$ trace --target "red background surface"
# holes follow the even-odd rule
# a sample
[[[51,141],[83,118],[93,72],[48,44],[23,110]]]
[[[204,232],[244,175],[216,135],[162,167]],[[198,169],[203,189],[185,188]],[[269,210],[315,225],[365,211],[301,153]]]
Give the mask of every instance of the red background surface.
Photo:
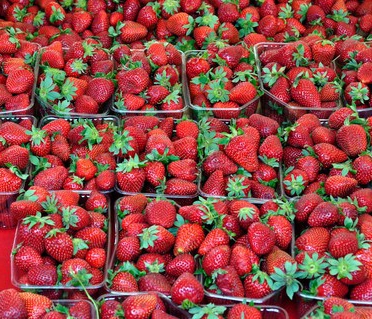
[[[4,289],[11,288],[12,286],[11,282],[10,263],[10,256],[15,230],[11,229],[9,230],[0,230],[0,245],[1,249],[0,258],[0,291]],[[284,300],[283,304],[284,308],[289,312],[290,319],[297,319],[295,312],[295,304],[289,300]]]

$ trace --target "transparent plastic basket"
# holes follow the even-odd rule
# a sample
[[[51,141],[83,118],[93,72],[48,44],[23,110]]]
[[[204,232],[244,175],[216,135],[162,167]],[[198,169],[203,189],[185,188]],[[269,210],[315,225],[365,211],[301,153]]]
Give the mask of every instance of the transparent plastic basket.
[[[289,44],[287,43],[262,42],[255,45],[254,47],[254,51],[257,68],[258,75],[260,80],[260,85],[262,90],[264,94],[261,98],[261,108],[263,115],[271,117],[281,117],[285,120],[292,122],[296,121],[298,118],[307,113],[312,113],[316,115],[319,119],[327,120],[332,113],[343,105],[341,99],[339,99],[336,101],[337,106],[332,108],[324,108],[298,107],[292,106],[282,101],[269,92],[264,86],[262,80],[262,66],[260,60],[260,56],[263,52],[275,49],[278,49]],[[334,63],[330,66],[335,69]]]
[[[192,317],[184,310],[178,307],[168,298],[164,295],[162,294],[158,294],[160,298],[163,302],[167,310],[167,313],[176,317],[180,319],[187,319]],[[100,296],[97,300],[98,303],[101,304],[105,301],[111,300],[115,300],[120,302],[124,302],[123,301],[131,295],[125,294],[117,295],[109,294],[107,294]],[[138,295],[147,294],[145,293],[137,293],[133,294],[130,294],[133,295]]]
[[[141,192],[135,193],[123,191],[119,186],[117,182],[116,181],[115,187],[115,191],[121,195],[135,195],[140,193],[144,194],[147,197],[156,197],[160,196],[175,200],[176,201],[181,204],[188,204],[190,200],[195,199],[199,194],[198,189],[194,194],[188,195],[176,195],[160,193]],[[196,178],[194,182],[197,186],[199,184],[201,176],[201,173],[198,169],[198,173]],[[174,118],[173,120],[174,124],[174,129],[176,125],[176,124],[183,120]],[[175,136],[175,128],[173,131],[173,135]],[[122,120],[125,122],[126,117]],[[160,122],[163,118],[159,118]],[[120,162],[118,159],[118,163]]]
[[[39,54],[36,54],[35,64],[33,68],[34,74],[34,81],[30,97],[30,104],[25,108],[17,110],[9,110],[1,109],[0,112],[0,116],[4,116],[19,115],[19,116],[24,115],[33,115],[34,111],[34,108],[36,92],[35,91],[37,86],[37,82],[39,71],[39,66],[40,58]],[[26,41],[22,41],[22,40],[19,42],[28,42]],[[40,48],[40,45],[37,46]]]
[[[15,264],[14,256],[15,255],[11,254],[11,281],[13,285],[23,290],[54,290],[77,290],[82,289],[82,287],[76,286],[70,286],[61,284],[52,286],[45,286],[31,285],[25,284],[20,281],[21,277],[26,274],[17,268]],[[105,265],[103,270],[104,276],[107,271],[109,264],[111,253],[112,250],[117,241],[117,223],[116,218],[111,209],[111,205],[108,197],[108,207],[106,216],[107,218],[107,240],[105,248],[106,250],[106,260]],[[19,221],[14,238],[12,252],[21,242],[19,236],[19,227],[22,221]],[[80,198],[79,205],[80,206],[84,207],[84,204],[90,195],[88,194],[79,194]],[[104,280],[103,278],[102,282],[94,285],[89,285],[84,288],[89,289],[98,289],[104,286]]]
[[[131,295],[141,293],[149,293],[147,292],[143,292],[125,293],[118,291],[112,290],[108,285],[108,279],[109,277],[108,270],[112,270],[115,268],[116,256],[116,251],[117,245],[119,241],[119,234],[121,227],[119,224],[118,219],[119,213],[118,215],[119,203],[125,196],[116,199],[114,205],[113,212],[114,212],[113,216],[114,216],[116,220],[115,227],[115,234],[116,232],[115,242],[112,249],[110,258],[109,263],[107,267],[107,271],[105,273],[105,282],[104,287],[106,291],[113,295]],[[174,205],[178,211],[180,207],[181,206],[176,203]],[[145,195],[149,199],[155,200],[154,199],[156,198],[152,198]],[[165,197],[160,197],[163,198]]]
[[[187,104],[185,101],[185,93],[184,88],[185,74],[184,70],[185,60],[185,56],[183,52],[179,51],[182,57],[182,63],[181,67],[182,73],[180,76],[180,83],[182,88],[182,92],[181,97],[183,100],[183,108],[179,110],[175,110],[171,111],[167,110],[157,110],[159,109],[142,111],[140,110],[124,110],[118,109],[115,105],[115,97],[119,90],[118,88],[114,94],[110,108],[113,113],[119,116],[126,117],[141,115],[155,116],[160,118],[171,117],[178,119],[182,117],[187,110],[188,109]],[[145,52],[145,49],[131,49],[131,53],[141,52]]]
[[[251,101],[243,105],[238,108],[209,108],[201,107],[192,103],[190,93],[189,87],[189,83],[186,74],[186,64],[187,60],[198,55],[207,51],[203,50],[194,50],[185,52],[185,59],[186,61],[184,65],[184,76],[183,85],[184,89],[185,102],[189,108],[190,108],[195,119],[199,120],[207,116],[211,116],[218,117],[214,112],[235,112],[233,111],[239,112],[239,117],[248,117],[256,112],[259,106],[260,96],[258,95]]]
[[[107,115],[109,112],[110,105],[113,103],[113,96],[109,98],[106,102],[101,105],[100,106],[99,111],[97,114],[93,114],[70,112],[62,113],[64,112],[55,112],[55,111],[52,106],[49,102],[42,99],[36,94],[35,93],[37,103],[39,107],[39,111],[41,112],[42,116],[52,115],[56,115],[58,116],[67,118],[72,117],[93,117],[91,116],[101,117]],[[43,52],[44,52],[46,48],[44,47],[39,50],[39,58],[41,62],[41,56]],[[64,53],[67,52],[68,48],[63,48]],[[110,54],[109,59],[113,61],[113,58]],[[114,65],[112,70],[113,72],[114,70]]]
[[[40,121],[38,127],[41,128],[45,125],[53,121],[54,120],[62,118],[70,122],[71,123],[78,120],[80,121],[85,119],[87,120],[91,120],[94,124],[98,124],[111,123],[116,126],[118,126],[120,121],[119,120],[116,116],[112,115],[102,116],[94,116],[96,115],[88,116],[84,116],[84,117],[77,115],[72,115],[68,117],[59,116],[53,115],[48,115],[40,119]],[[81,194],[89,194],[92,192],[89,190],[79,190],[75,192],[77,192]],[[98,191],[103,194],[108,194],[113,192],[114,188],[111,189],[106,191]],[[31,173],[32,173],[34,169],[34,165],[31,165]]]
[[[14,192],[0,192],[0,229],[14,228],[17,226],[17,222],[14,219],[10,213],[10,206],[17,198],[20,193],[20,191],[25,189],[27,184],[28,178],[23,180],[22,184],[19,190]],[[30,120],[35,127],[37,124],[37,120],[34,116],[28,115],[0,115],[0,122],[5,122],[9,121],[13,122],[18,123],[23,120]],[[28,166],[23,173],[30,174],[31,168],[30,162]]]

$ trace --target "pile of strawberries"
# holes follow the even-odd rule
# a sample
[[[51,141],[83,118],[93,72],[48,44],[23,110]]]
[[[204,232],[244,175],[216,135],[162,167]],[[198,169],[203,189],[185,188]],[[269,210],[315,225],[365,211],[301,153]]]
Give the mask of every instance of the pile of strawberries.
[[[198,117],[202,117],[207,111],[211,111],[216,118],[225,119],[231,119],[241,117],[239,116],[247,117],[256,112],[259,93],[257,89],[258,83],[258,79],[254,69],[254,59],[252,53],[241,45],[223,47],[216,52],[212,47],[205,51],[196,51],[196,54],[192,52],[187,55],[186,71],[188,82],[188,103],[195,111]]]
[[[182,96],[182,54],[173,45],[166,42],[157,42],[153,41],[146,44],[143,48],[140,44],[131,50],[128,45],[121,45],[116,48],[113,53],[114,59],[119,65],[116,77],[118,88],[115,94],[115,101],[113,105],[113,110],[120,114],[146,113],[158,116],[172,116],[176,118],[180,118],[185,108]]]
[[[3,316],[3,318],[17,318],[22,319],[33,318],[48,319],[55,318],[64,319],[68,318],[85,319],[94,319],[93,312],[93,305],[88,301],[72,301],[74,300],[56,302],[45,296],[30,292],[18,292],[13,289],[7,289],[0,292],[0,312]]]
[[[285,144],[283,151],[283,188],[286,196],[298,196],[304,194],[317,193],[328,196],[345,198],[360,188],[366,187],[372,180],[372,158],[369,151],[370,135],[370,124],[371,118],[361,119],[351,108],[340,108],[329,117],[328,125],[322,125],[317,117],[311,114],[307,114],[298,119],[294,124],[284,128],[283,133]]]
[[[317,115],[320,119],[327,119],[332,112],[339,107],[339,101],[342,89],[342,84],[336,73],[335,66],[331,64],[335,57],[336,49],[334,43],[328,40],[323,40],[315,41],[308,43],[303,40],[287,44],[257,44],[256,49],[260,66],[261,80],[265,95],[263,100],[264,114],[279,120],[285,119],[279,115],[285,113],[286,118],[292,121],[297,119],[307,112]]]
[[[371,77],[372,65],[372,49],[368,44],[355,40],[351,39],[344,42],[340,51],[343,53],[338,61],[342,67],[342,75],[344,83],[344,99],[346,104],[355,106],[359,111],[371,107],[371,87],[372,81]]]
[[[283,149],[279,137],[277,136],[279,125],[276,121],[260,114],[253,114],[248,118],[241,118],[228,124],[216,118],[210,118],[203,120],[199,123],[201,133],[198,140],[199,144],[199,151],[202,161],[201,165],[203,174],[203,178],[200,193],[204,196],[238,198],[253,198],[263,200],[271,199],[275,197],[280,178],[278,170],[283,156]]]
[[[9,28],[0,30],[0,59],[1,64],[0,71],[0,105],[1,111],[7,113],[30,114],[34,101],[33,92],[36,80],[38,67],[38,55],[39,45],[28,41],[18,39],[16,35],[18,31],[13,28]],[[4,45],[4,42],[9,41],[9,46]]]
[[[114,153],[119,159],[116,170],[117,185],[116,190],[124,194],[142,193],[159,194],[165,194],[169,196],[192,198],[197,196],[197,186],[196,182],[198,175],[197,159],[198,155],[197,139],[199,134],[199,126],[192,120],[175,120],[170,117],[161,119],[151,116],[134,116],[126,119],[123,126],[123,130],[114,135],[114,141],[111,147]]]
[[[102,113],[107,113],[111,97],[113,95],[115,86],[112,80],[114,68],[114,63],[108,52],[101,47],[98,41],[91,40],[77,41],[67,49],[63,49],[63,44],[59,41],[55,41],[50,45],[43,48],[40,54],[40,69],[38,81],[38,86],[36,90],[38,100],[45,109],[46,114],[52,114],[63,115],[75,113],[88,115]]]
[[[91,118],[81,119],[77,118],[69,120],[62,118],[46,117],[41,128],[33,127],[29,132],[30,147],[31,155],[30,160],[33,165],[32,168],[30,184],[50,190],[98,190],[104,192],[108,192],[113,191],[115,184],[115,173],[116,161],[111,148],[116,130],[117,120],[115,117],[105,117],[97,119]],[[7,133],[15,138],[18,132],[11,132]]]
[[[108,233],[111,228],[109,215],[105,214],[109,207],[108,199],[100,193],[92,193],[85,198],[74,192],[66,190],[50,192],[41,187],[34,186],[24,193],[21,200],[12,203],[10,209],[13,217],[20,222],[17,231],[15,243],[16,247],[12,253],[12,268],[15,284],[24,288],[31,287],[49,289],[53,287],[92,287],[91,294],[95,293],[103,285],[104,277],[104,272],[110,240]],[[62,291],[51,292],[55,299],[62,295]]]

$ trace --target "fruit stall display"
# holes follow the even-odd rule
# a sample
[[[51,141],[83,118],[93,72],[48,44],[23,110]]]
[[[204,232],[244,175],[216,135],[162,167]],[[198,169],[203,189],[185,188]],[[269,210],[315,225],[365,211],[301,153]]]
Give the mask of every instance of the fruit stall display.
[[[1,265],[0,318],[35,319],[171,319],[217,319],[371,318],[372,284],[372,143],[372,0],[165,0],[154,2],[143,0],[3,0],[0,4],[0,215]]]

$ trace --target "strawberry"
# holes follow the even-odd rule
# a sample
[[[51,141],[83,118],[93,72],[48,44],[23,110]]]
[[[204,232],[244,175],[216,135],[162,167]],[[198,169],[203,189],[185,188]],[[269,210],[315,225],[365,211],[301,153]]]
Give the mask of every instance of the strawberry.
[[[230,257],[231,253],[231,249],[226,245],[221,245],[213,248],[206,253],[203,259],[202,263],[202,267],[205,272],[208,276],[211,276],[213,272],[220,268],[223,268],[229,264]]]
[[[223,295],[227,296],[238,297],[242,298],[244,295],[244,288],[239,276],[233,266],[227,266],[216,271],[216,279],[215,281],[218,288],[222,293]]]
[[[330,226],[338,222],[339,217],[339,213],[337,207],[331,203],[327,202],[323,202],[318,205],[310,214],[308,220],[308,224],[312,227],[323,227]]]
[[[225,196],[226,194],[225,187],[226,189],[223,171],[219,170],[215,170],[209,177],[204,184],[202,188],[202,192],[209,195],[216,196]]]
[[[91,248],[104,248],[107,240],[107,234],[101,229],[97,227],[88,227],[78,231],[75,235],[75,238],[79,238],[82,239],[88,243],[88,247]]]
[[[181,276],[184,272],[194,273],[196,267],[196,263],[193,256],[189,254],[182,254],[177,256],[171,261],[166,265],[166,272],[167,274],[172,276],[177,277]]]
[[[271,215],[273,216],[269,216],[267,223],[273,230],[275,234],[276,241],[276,245],[280,248],[283,249],[287,249],[292,239],[292,226],[288,219],[283,216],[279,215]]]
[[[18,70],[11,71],[8,75],[6,82],[6,87],[8,91],[9,92],[13,94],[18,94],[25,93],[29,92],[32,88],[34,81],[34,73],[29,70],[25,69],[16,69]]]
[[[347,294],[348,290],[348,287],[338,280],[335,277],[328,274],[324,274],[320,279],[324,282],[318,286],[317,289],[317,296],[327,297],[332,296],[339,297],[343,297]]]
[[[282,159],[283,155],[283,148],[279,139],[278,136],[274,135],[268,135],[262,143],[259,148],[259,154],[261,157],[265,157],[269,159],[273,158],[277,160],[279,163]]]
[[[290,92],[291,95],[294,101],[298,102],[301,105],[307,107],[321,107],[321,103],[320,96],[314,84],[314,83],[307,79],[301,79],[291,87]]]
[[[172,227],[176,219],[176,209],[169,201],[163,200],[157,200],[149,202],[145,210],[145,221],[150,225],[159,225],[165,227],[163,228],[168,228]]]
[[[250,273],[252,269],[252,263],[250,259],[251,251],[246,247],[239,245],[237,245],[232,249],[229,264],[234,267],[237,272],[239,276],[244,276]]]
[[[46,18],[48,19],[50,23],[58,26],[61,25],[66,16],[66,13],[62,6],[57,3],[58,2],[51,1],[46,4],[45,9]]]
[[[0,292],[0,316],[5,319],[12,318],[22,319],[23,318],[27,318],[27,311],[24,303],[19,294],[16,290],[12,289],[6,289]]]
[[[137,282],[135,278],[131,273],[127,272],[117,272],[119,273],[115,274],[112,280],[110,288],[114,291],[121,292],[138,292],[138,286]]]
[[[325,168],[329,168],[332,164],[337,163],[341,163],[347,160],[347,154],[343,151],[334,146],[334,145],[326,143],[321,143],[314,146],[314,150],[320,162]]]
[[[295,204],[296,213],[295,217],[298,222],[306,222],[308,218],[311,213],[319,204],[323,202],[323,199],[317,194],[308,194],[300,197],[298,201]]]
[[[18,124],[13,122],[8,121],[1,124],[0,129],[0,136],[4,138],[6,142],[9,146],[14,145],[19,145],[27,143],[30,141],[30,137],[26,132],[27,130],[23,127]]]
[[[337,143],[342,150],[348,155],[352,157],[355,157],[362,152],[366,150],[367,146],[367,136],[364,128],[360,125],[354,124],[349,125],[344,125],[337,131],[336,138]]]
[[[244,283],[245,296],[251,298],[261,298],[266,296],[270,294],[272,291],[268,284],[269,276],[265,273],[259,270],[258,269],[257,274],[257,275],[250,274],[244,279]]]
[[[166,253],[171,250],[173,246],[175,241],[175,237],[167,230],[163,227],[158,225],[153,225],[148,228],[144,229],[144,231],[139,235],[141,243],[141,249],[146,249],[147,252],[154,253]]]
[[[31,285],[42,286],[52,286],[57,284],[57,270],[56,266],[52,265],[50,265],[44,264],[46,265],[42,265],[36,266],[30,269],[27,274],[28,281]]]
[[[117,175],[117,179],[118,185],[120,189],[126,192],[137,193],[141,192],[146,178],[146,174],[142,167],[144,166],[144,162],[140,162],[137,154],[135,157],[118,164],[116,169]]]
[[[258,165],[257,148],[246,135],[237,136],[232,138],[226,146],[225,149],[225,153],[238,164],[249,172],[253,172],[258,169]]]
[[[343,176],[330,176],[326,181],[324,187],[325,185],[325,190],[326,194],[335,197],[345,197],[351,194],[355,188],[357,186],[358,182],[356,179]]]
[[[255,253],[259,255],[266,254],[270,252],[274,246],[275,242],[275,234],[269,227],[264,224],[260,222],[254,222],[249,226],[248,231],[248,238],[252,249]]]
[[[197,169],[197,165],[195,161],[189,159],[185,159],[183,160],[175,161],[169,164],[167,168],[169,174],[174,177],[189,181],[191,182],[195,180],[197,176],[198,171]]]
[[[145,294],[143,295],[136,295],[127,297],[122,304],[123,309],[125,318],[129,319],[133,319],[137,318],[140,319],[150,318],[151,313],[156,309],[157,298],[155,294]]]
[[[310,251],[318,252],[320,254],[326,252],[330,238],[330,235],[327,229],[322,227],[313,227],[308,229],[296,239],[295,245],[299,250]]]
[[[89,81],[89,82],[85,92],[85,94],[89,96],[94,99],[97,103],[102,104],[106,102],[110,99],[114,92],[115,87],[112,81],[108,79],[101,77],[97,77]]]
[[[172,299],[176,304],[181,305],[186,299],[196,304],[202,303],[204,296],[204,292],[203,287],[191,273],[186,272],[181,275],[174,283],[171,289],[171,295]]]
[[[188,196],[195,195],[197,192],[197,185],[191,182],[178,178],[171,178],[166,182],[165,187],[165,194],[172,195]]]
[[[19,296],[22,300],[25,306],[27,312],[28,318],[32,319],[36,319],[41,318],[45,313],[46,315],[46,310],[52,307],[52,301],[48,298],[47,297],[30,292],[22,292],[18,294],[20,295]]]
[[[0,164],[1,166],[5,166],[5,164],[9,163],[14,166],[15,166],[21,170],[24,171],[28,165],[29,161],[29,151],[25,148],[21,147],[17,145],[12,145],[0,153]]]
[[[188,14],[184,12],[180,12],[173,15],[168,19],[166,23],[166,27],[171,33],[176,35],[177,36],[183,36],[187,34],[188,31],[190,33],[193,20],[193,18]]]
[[[133,21],[126,21],[123,26],[120,30],[120,36],[123,43],[131,43],[142,39],[145,38],[148,32],[147,28],[145,26]]]
[[[42,187],[48,190],[55,190],[62,189],[62,188],[64,181],[68,176],[68,172],[66,168],[62,166],[58,166],[56,167],[48,168],[45,170],[40,172],[35,176],[34,181],[34,185]]]
[[[359,184],[364,185],[368,184],[371,180],[370,179],[371,166],[372,162],[372,158],[368,155],[363,155],[356,158],[353,163],[353,169],[356,170],[355,178],[357,179],[358,183]]]
[[[208,233],[203,241],[199,247],[198,252],[198,254],[203,255],[204,255],[208,252],[213,248],[222,245],[228,245],[230,240],[228,234],[223,230],[219,228],[217,228],[212,230]]]
[[[237,304],[232,307],[229,310],[227,315],[227,319],[235,319],[243,317],[245,318],[245,317],[254,319],[258,319],[262,318],[261,313],[258,309],[252,306],[244,304]]]
[[[333,307],[337,307],[341,306],[345,312],[346,311],[350,310],[354,307],[352,304],[345,300],[337,297],[330,297],[324,301],[324,312],[327,314],[332,314],[334,313],[333,309],[335,308]]]
[[[209,175],[213,173],[214,171],[218,170],[222,170],[225,176],[226,175],[235,174],[238,169],[237,165],[225,155],[225,153],[221,151],[217,151],[212,153],[204,160],[204,161],[202,165],[203,171],[205,174]]]
[[[68,234],[63,232],[60,230],[54,229],[49,232],[45,237],[44,241],[46,252],[52,257],[58,261],[62,262],[71,258],[73,254],[73,243],[71,238]]]

